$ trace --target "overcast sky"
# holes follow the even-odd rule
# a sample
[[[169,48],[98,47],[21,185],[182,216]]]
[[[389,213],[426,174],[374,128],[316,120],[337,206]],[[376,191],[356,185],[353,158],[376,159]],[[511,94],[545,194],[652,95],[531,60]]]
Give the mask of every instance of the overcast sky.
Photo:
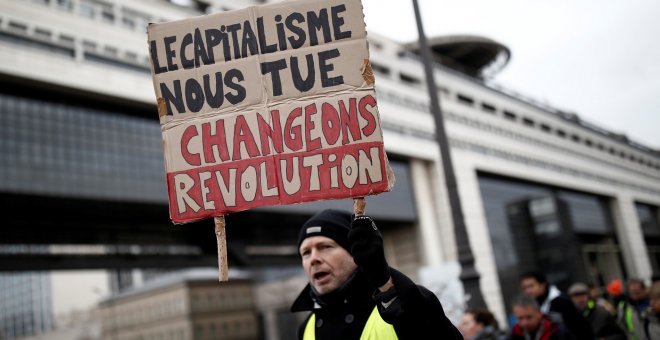
[[[633,140],[650,147],[660,150],[660,19],[660,0],[565,0],[543,1],[505,0],[469,0],[457,1],[435,0],[418,0],[427,36],[454,34],[470,34],[484,36],[507,45],[513,54],[509,64],[493,78],[496,83],[566,111],[577,113],[583,119],[614,132],[624,133]],[[385,1],[381,0],[362,0],[368,32],[375,32],[401,42],[416,40],[417,36],[412,0]]]

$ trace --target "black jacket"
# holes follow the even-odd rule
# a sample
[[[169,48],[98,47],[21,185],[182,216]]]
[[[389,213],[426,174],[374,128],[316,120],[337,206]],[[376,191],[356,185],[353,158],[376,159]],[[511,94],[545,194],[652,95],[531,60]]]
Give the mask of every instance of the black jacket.
[[[597,339],[612,340],[626,340],[627,338],[625,332],[618,325],[615,317],[611,314],[603,307],[590,300],[590,305],[582,313],[583,315],[590,324]]]
[[[343,286],[333,292],[318,297],[312,290],[309,284],[303,290],[291,307],[291,312],[308,311],[314,311],[316,319],[316,340],[358,340],[369,316],[376,304],[383,320],[393,325],[399,339],[405,340],[410,339],[463,339],[460,333],[447,318],[439,301],[435,295],[427,289],[416,284],[406,276],[396,270],[391,269],[394,287],[387,292],[381,293],[375,287],[371,286],[359,271]],[[309,316],[298,329],[298,339],[302,339]]]
[[[553,314],[560,316],[561,320],[568,330],[576,339],[585,340],[595,339],[591,326],[585,318],[580,314],[575,306],[569,298],[563,295],[559,295],[551,300],[548,315],[553,316]],[[542,298],[541,301],[546,300]]]

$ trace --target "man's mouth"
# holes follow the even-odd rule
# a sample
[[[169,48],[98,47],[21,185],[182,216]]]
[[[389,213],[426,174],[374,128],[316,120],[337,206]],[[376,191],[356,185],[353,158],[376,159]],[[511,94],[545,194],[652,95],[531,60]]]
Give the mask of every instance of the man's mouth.
[[[318,272],[313,275],[314,280],[319,281],[320,281],[328,277],[329,275],[329,273],[324,271],[320,271],[322,272]]]

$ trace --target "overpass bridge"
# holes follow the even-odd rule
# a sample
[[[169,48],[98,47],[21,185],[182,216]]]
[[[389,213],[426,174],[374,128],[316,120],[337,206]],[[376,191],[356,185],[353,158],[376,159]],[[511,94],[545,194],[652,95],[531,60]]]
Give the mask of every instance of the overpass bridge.
[[[217,265],[217,249],[213,220],[209,219],[176,226],[170,221],[167,204],[161,203],[149,203],[0,192],[0,205],[6,213],[0,227],[0,271],[17,271],[152,268],[168,269]],[[352,209],[352,200],[324,201],[295,205],[259,208],[227,215],[227,249],[230,268],[252,268],[266,266],[284,266],[300,264],[296,244],[299,227],[315,212],[325,208]],[[406,164],[393,161],[392,165],[399,182],[393,191],[385,195],[368,197],[367,212],[376,218],[381,228],[394,229],[414,222],[413,203],[408,190],[408,176]]]

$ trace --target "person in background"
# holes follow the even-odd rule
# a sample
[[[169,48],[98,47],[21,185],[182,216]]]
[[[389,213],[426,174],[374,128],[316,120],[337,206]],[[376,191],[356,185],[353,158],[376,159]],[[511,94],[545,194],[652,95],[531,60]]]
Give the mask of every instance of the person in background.
[[[459,326],[459,330],[462,334],[464,340],[501,340],[506,339],[505,334],[499,331],[496,319],[490,311],[484,308],[470,308],[463,315]]]
[[[620,300],[617,306],[617,320],[619,324],[626,332],[630,340],[638,340],[645,339],[643,322],[642,317],[642,313],[648,308],[649,304],[648,296],[644,282],[639,279],[630,279],[627,284],[627,295]]]
[[[570,298],[576,307],[590,324],[597,339],[614,340],[626,340],[626,333],[616,324],[616,318],[603,307],[597,304],[595,300],[589,295],[589,289],[586,284],[577,282],[571,285],[568,291]]]
[[[660,339],[660,281],[655,281],[652,285],[649,291],[650,307],[643,313],[645,335],[647,339]]]
[[[530,271],[520,276],[519,282],[522,293],[535,299],[540,307],[541,311],[550,317],[563,323],[571,334],[577,339],[581,340],[594,339],[594,335],[591,327],[584,317],[581,316],[569,298],[563,295],[555,286],[548,283],[546,276],[542,272],[536,271]]]
[[[612,315],[616,315],[616,309],[612,303],[607,299],[600,293],[600,289],[593,284],[588,284],[589,292],[589,296],[592,300],[596,302],[596,304],[602,307]]]
[[[611,301],[612,305],[616,308],[619,304],[624,298],[623,291],[623,286],[621,280],[617,279],[615,279],[610,282],[607,286],[606,290],[610,301]]]
[[[350,213],[339,210],[324,210],[310,218],[299,231],[298,246],[303,268],[309,279],[309,283],[298,296],[291,308],[292,312],[306,311],[310,313],[298,330],[298,339],[308,340],[409,339],[426,339],[429,335],[442,339],[463,339],[460,333],[449,321],[437,297],[429,290],[416,284],[406,276],[388,265],[384,252],[383,239],[376,225],[371,218],[364,216],[353,217]]]
[[[643,280],[637,279],[630,279],[627,284],[628,300],[629,304],[634,307],[637,312],[641,313],[649,307],[650,302],[646,285]]]
[[[562,323],[554,321],[542,312],[537,302],[533,297],[526,295],[520,295],[512,300],[512,310],[518,321],[512,328],[509,337],[510,340],[583,340],[579,338],[575,338],[570,334]]]

